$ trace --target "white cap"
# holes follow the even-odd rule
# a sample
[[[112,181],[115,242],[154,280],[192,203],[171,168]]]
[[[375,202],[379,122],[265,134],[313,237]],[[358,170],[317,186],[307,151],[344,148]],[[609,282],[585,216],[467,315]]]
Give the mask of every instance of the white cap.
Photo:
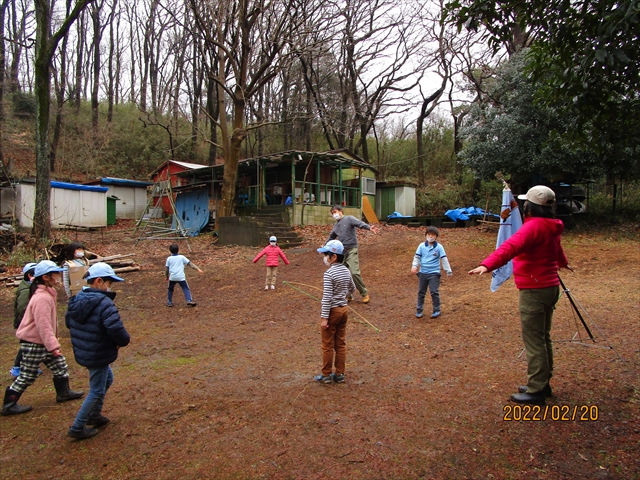
[[[277,240],[276,236],[271,236],[269,239],[270,242],[277,242]]]
[[[526,194],[517,195],[520,200],[525,200],[541,206],[551,206],[555,201],[555,195],[554,191],[550,188],[542,185],[531,187]]]

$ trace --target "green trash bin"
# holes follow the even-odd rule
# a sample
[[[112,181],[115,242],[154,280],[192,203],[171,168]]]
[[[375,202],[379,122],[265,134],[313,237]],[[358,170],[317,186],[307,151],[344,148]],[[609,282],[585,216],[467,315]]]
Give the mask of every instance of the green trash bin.
[[[107,225],[116,225],[116,201],[121,200],[117,197],[112,195],[107,197]]]

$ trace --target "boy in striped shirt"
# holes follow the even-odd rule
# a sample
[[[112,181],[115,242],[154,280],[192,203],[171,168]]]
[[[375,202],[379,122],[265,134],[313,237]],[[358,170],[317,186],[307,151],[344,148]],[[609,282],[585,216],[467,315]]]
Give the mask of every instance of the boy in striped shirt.
[[[339,240],[330,240],[322,247],[316,250],[324,256],[323,261],[329,268],[324,274],[324,280],[321,313],[322,359],[322,373],[315,376],[314,380],[320,383],[328,384],[332,382],[343,383],[345,379],[344,375],[346,360],[346,328],[348,316],[347,295],[353,293],[356,288],[349,269],[343,264],[344,258],[344,246]],[[335,373],[331,372],[334,362],[334,351],[335,353]]]

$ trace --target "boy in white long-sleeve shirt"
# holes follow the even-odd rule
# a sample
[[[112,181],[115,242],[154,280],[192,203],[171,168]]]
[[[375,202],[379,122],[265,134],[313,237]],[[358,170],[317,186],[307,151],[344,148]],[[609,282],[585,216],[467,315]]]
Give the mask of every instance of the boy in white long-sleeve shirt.
[[[428,226],[425,233],[426,241],[418,246],[412,264],[411,272],[417,274],[419,279],[419,286],[416,313],[416,318],[423,318],[423,313],[424,301],[427,289],[429,289],[432,300],[433,312],[430,318],[435,318],[441,315],[439,290],[441,273],[441,263],[448,276],[452,276],[452,271],[443,246],[437,242],[439,233],[437,227]]]

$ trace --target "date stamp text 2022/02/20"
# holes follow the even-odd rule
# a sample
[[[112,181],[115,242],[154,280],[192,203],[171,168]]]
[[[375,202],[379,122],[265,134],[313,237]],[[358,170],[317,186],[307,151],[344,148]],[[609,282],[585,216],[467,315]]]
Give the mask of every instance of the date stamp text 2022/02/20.
[[[575,405],[571,406],[567,405],[505,405],[503,408],[503,421],[510,421],[597,421],[599,417],[599,409],[597,405]]]

